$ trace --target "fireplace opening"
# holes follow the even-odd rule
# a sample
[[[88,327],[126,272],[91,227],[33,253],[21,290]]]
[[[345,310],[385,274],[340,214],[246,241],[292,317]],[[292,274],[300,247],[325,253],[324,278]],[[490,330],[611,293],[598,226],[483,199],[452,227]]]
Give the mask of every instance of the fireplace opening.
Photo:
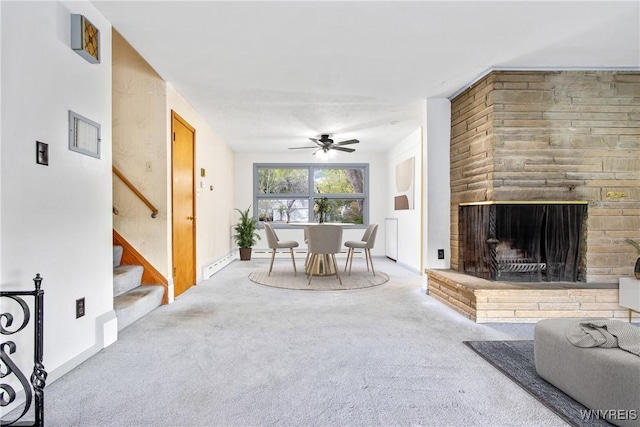
[[[502,281],[535,282],[567,281],[572,282],[585,281],[583,232],[587,211],[587,204],[536,203],[465,204],[460,206],[460,270],[468,274],[490,280]]]

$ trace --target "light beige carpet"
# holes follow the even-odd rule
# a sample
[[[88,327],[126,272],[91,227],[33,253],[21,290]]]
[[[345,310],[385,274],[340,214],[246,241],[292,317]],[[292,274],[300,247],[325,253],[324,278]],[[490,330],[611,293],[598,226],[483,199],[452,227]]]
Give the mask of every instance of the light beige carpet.
[[[292,270],[287,271],[274,268],[270,276],[268,276],[268,269],[255,271],[249,274],[249,279],[256,283],[268,286],[288,289],[320,291],[325,290],[345,290],[358,289],[376,286],[386,283],[390,277],[384,272],[376,271],[376,277],[369,272],[352,272],[351,277],[344,273],[340,272],[340,276],[342,280],[342,287],[335,275],[331,276],[314,276],[309,286],[305,272],[299,272],[295,277]]]

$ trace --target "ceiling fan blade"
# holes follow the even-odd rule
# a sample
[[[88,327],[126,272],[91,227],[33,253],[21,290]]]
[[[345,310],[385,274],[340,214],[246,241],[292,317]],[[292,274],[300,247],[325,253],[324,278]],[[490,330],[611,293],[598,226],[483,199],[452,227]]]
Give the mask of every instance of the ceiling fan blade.
[[[315,148],[319,148],[316,146],[306,146],[304,147],[289,147],[289,149],[304,149]]]
[[[338,146],[334,145],[332,146],[330,146],[329,149],[337,150],[347,152],[354,152],[355,150],[355,149],[343,147]]]
[[[324,146],[323,142],[322,142],[316,138],[308,138],[319,146],[322,147]]]
[[[335,144],[340,146],[344,145],[355,144],[359,143],[359,140],[355,139],[351,139],[351,140],[342,141]]]

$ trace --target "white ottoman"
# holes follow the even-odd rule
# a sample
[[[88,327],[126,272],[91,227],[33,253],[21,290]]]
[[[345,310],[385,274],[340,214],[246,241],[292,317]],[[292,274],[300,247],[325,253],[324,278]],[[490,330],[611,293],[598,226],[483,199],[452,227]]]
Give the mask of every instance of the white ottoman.
[[[543,378],[588,408],[594,410],[608,411],[607,421],[620,426],[637,427],[640,423],[640,357],[618,348],[582,348],[574,346],[565,336],[565,330],[568,325],[575,323],[576,319],[546,319],[536,323],[534,331],[534,356],[536,371]],[[599,412],[600,417],[604,417],[604,412]]]

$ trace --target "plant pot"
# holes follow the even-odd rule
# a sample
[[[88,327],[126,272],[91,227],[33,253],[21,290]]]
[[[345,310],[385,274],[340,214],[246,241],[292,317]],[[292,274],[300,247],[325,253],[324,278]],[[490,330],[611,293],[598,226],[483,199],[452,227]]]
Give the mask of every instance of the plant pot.
[[[245,261],[249,261],[251,258],[252,248],[250,247],[248,248],[239,248],[240,258],[240,260]]]
[[[640,280],[640,256],[636,261],[634,271],[635,277]]]

